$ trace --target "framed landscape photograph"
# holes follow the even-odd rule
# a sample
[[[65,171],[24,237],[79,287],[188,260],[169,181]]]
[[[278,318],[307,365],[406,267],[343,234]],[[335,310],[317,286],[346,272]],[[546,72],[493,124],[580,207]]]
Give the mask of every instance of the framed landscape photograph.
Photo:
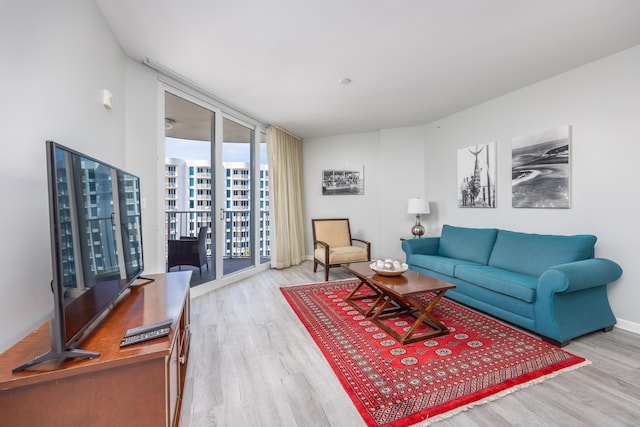
[[[570,208],[570,143],[571,137],[570,126],[567,125],[512,139],[512,207],[517,208]]]
[[[361,169],[353,168],[331,169],[326,169],[322,171],[322,195],[364,195],[364,164]]]
[[[485,144],[472,146],[460,149],[458,149],[457,158],[457,172],[458,176],[457,180],[458,190],[458,207],[467,208],[496,208],[496,173],[495,169],[496,161],[496,143],[492,142]]]

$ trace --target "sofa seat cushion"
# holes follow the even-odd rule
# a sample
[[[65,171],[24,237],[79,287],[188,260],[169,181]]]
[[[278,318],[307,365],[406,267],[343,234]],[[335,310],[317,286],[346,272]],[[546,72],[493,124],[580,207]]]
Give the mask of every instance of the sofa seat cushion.
[[[354,246],[348,246],[344,247],[330,247],[329,252],[329,264],[337,264],[344,263],[368,261],[368,256],[366,248]],[[324,249],[316,249],[314,253],[315,258],[324,263]]]
[[[434,271],[441,274],[453,277],[455,276],[455,270],[457,265],[480,265],[480,264],[468,261],[434,255],[430,255],[414,254],[409,258],[408,263],[411,265],[416,265],[420,267]]]
[[[488,265],[528,275],[539,276],[548,268],[557,265],[593,258],[596,237],[592,235],[576,235],[572,236],[544,235],[514,232],[499,230]]]
[[[513,272],[490,266],[458,265],[455,270],[455,277],[466,281],[475,285],[531,303],[535,302],[536,294],[537,277]]]
[[[438,251],[438,255],[445,257],[452,258],[474,262],[487,265],[496,237],[498,229],[470,228],[457,227],[444,224],[442,231]]]

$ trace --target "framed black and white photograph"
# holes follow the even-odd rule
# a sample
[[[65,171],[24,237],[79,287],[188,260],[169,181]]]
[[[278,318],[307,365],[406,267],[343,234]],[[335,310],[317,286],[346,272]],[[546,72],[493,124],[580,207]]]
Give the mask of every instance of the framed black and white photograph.
[[[364,165],[360,168],[324,169],[322,172],[322,195],[364,195]]]
[[[496,208],[496,143],[492,142],[485,144],[472,146],[464,148],[458,149],[457,158],[457,162],[458,206],[464,208]]]
[[[512,139],[512,207],[517,208],[570,208],[570,143],[571,137],[570,126],[567,125]]]

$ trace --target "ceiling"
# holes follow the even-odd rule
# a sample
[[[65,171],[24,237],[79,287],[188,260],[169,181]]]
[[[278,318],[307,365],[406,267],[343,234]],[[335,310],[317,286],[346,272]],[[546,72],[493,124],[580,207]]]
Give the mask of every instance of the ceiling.
[[[264,122],[275,124],[301,137],[343,134],[424,124],[627,48],[640,44],[640,1],[636,0],[308,0],[180,0],[95,0],[126,54],[139,61],[149,59],[193,82],[223,100]],[[351,78],[351,84],[338,83],[341,78]]]

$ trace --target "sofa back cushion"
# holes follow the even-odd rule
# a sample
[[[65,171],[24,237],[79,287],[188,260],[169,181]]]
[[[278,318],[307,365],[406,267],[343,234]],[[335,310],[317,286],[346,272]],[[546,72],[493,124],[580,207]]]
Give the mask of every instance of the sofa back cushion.
[[[453,258],[480,263],[486,265],[489,259],[496,237],[498,230],[490,228],[467,228],[444,225],[442,231],[438,252],[440,256]]]
[[[531,234],[500,230],[497,236],[489,262],[489,265],[524,274],[538,276],[548,268],[556,265],[593,258],[594,254],[594,248],[597,238],[592,235],[579,235],[567,236]]]

